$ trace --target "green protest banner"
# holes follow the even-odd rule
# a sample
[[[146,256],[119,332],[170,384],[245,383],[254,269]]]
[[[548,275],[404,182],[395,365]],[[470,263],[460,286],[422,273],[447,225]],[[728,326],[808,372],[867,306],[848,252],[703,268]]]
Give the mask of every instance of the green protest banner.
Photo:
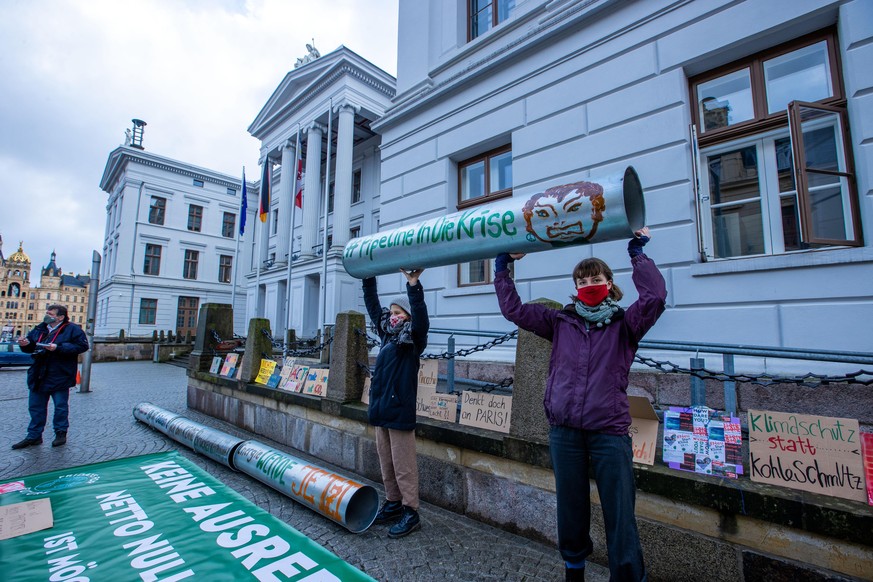
[[[311,582],[373,580],[280,520],[267,513],[174,452],[141,456],[18,478],[19,486],[0,487],[0,507],[40,499],[50,499],[53,527],[0,541],[0,571],[5,582],[32,581],[113,581],[246,580]]]

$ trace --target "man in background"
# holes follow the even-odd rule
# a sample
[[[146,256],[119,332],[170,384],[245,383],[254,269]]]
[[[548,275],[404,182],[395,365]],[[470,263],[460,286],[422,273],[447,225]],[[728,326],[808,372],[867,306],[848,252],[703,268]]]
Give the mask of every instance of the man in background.
[[[54,406],[53,427],[55,434],[52,447],[65,445],[69,423],[69,391],[76,383],[78,355],[90,349],[87,338],[81,327],[69,321],[67,307],[60,305],[49,305],[43,321],[26,336],[17,340],[23,352],[32,353],[33,363],[27,373],[30,421],[25,439],[11,446],[13,450],[41,444],[43,431],[46,425],[49,399],[53,401]]]

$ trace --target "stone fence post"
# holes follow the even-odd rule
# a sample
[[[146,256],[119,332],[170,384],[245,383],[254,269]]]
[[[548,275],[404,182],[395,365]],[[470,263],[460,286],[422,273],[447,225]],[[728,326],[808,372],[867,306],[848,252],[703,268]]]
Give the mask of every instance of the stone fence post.
[[[366,322],[363,314],[354,311],[338,312],[333,333],[333,340],[330,353],[330,371],[327,388],[326,398],[340,402],[357,401],[361,399],[366,372],[360,367],[369,365],[366,332]]]
[[[552,343],[530,332],[520,329],[517,341],[510,430],[510,435],[525,440],[548,442],[549,427],[543,408],[543,400],[548,374]],[[561,304],[552,300],[540,298],[529,302],[560,310]]]
[[[248,332],[246,338],[245,351],[242,359],[240,381],[247,384],[252,382],[257,376],[260,368],[260,364],[263,354],[272,355],[272,344],[269,337],[264,334],[263,330],[270,331],[270,323],[269,319],[261,318],[252,318],[249,322]],[[232,337],[231,333],[228,337]]]
[[[213,338],[213,331],[221,338],[228,338],[233,337],[233,310],[229,304],[205,303],[200,308],[198,319],[197,332],[193,349],[189,359],[189,369],[193,371],[209,371],[214,355],[213,350],[217,342]]]

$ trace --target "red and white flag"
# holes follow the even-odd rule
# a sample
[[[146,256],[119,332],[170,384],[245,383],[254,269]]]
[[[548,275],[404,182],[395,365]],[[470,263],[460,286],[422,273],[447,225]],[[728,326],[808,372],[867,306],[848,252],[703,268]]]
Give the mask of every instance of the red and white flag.
[[[297,186],[295,198],[295,204],[297,207],[302,209],[302,200],[304,184],[303,160],[298,158],[297,172],[296,177],[296,186]]]

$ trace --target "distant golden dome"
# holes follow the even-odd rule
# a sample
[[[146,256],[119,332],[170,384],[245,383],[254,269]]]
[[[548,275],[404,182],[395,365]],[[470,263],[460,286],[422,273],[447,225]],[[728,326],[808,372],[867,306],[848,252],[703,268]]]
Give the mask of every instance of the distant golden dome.
[[[20,242],[18,250],[8,257],[8,262],[23,263],[30,264],[31,262],[27,254],[23,252],[23,242],[24,241]]]

